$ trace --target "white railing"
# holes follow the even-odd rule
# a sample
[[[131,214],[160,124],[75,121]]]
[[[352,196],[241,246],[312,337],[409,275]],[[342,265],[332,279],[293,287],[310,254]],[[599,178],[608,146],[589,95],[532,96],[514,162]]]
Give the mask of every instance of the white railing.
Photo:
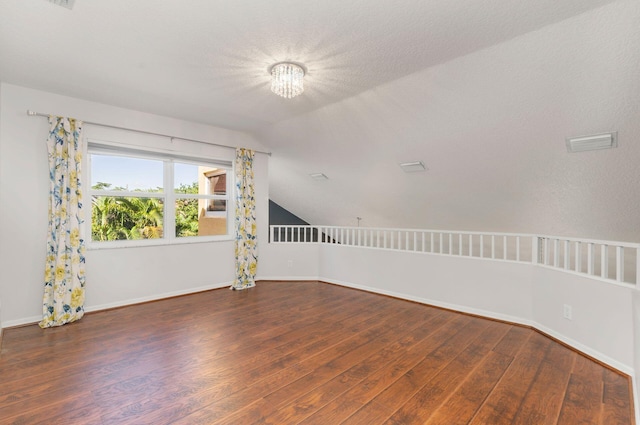
[[[638,278],[637,264],[640,264],[640,244],[611,241],[570,238],[564,238],[552,236],[539,236],[539,265],[592,276],[611,281],[637,284]]]
[[[612,282],[626,284],[636,284],[639,280],[640,244],[632,243],[525,234],[469,232],[457,231],[409,229],[372,228],[330,226],[286,225],[270,225],[270,243],[318,243],[362,247],[374,249],[397,250],[431,254],[477,258],[491,260],[529,263]]]

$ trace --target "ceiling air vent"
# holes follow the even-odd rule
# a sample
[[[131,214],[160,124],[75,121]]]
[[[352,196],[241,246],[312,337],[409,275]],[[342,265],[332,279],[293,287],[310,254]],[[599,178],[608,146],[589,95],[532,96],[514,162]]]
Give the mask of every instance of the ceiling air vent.
[[[412,162],[407,162],[401,163],[399,164],[403,171],[407,173],[424,171],[427,169],[422,161],[414,161]]]
[[[70,9],[72,9],[74,5],[75,1],[76,0],[47,0],[50,2],[57,5]]]
[[[325,174],[321,173],[311,173],[313,174],[309,174],[312,179],[321,181],[324,180],[328,180],[328,178]]]
[[[566,143],[568,152],[579,152],[612,148],[617,147],[617,132],[610,133],[607,133],[595,135],[578,137],[576,138],[567,138]]]

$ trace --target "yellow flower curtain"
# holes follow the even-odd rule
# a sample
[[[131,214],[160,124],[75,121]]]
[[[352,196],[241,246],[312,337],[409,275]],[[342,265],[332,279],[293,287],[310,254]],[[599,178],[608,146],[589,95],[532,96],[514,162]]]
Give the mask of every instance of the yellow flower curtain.
[[[242,148],[237,148],[236,153],[235,166],[236,200],[235,228],[236,232],[235,248],[236,268],[236,276],[231,289],[240,290],[255,286],[255,278],[257,266],[257,229],[255,215],[255,198],[253,164],[254,151]]]
[[[82,122],[75,119],[49,116],[50,130],[47,143],[50,173],[49,227],[48,231],[43,304],[43,320],[38,324],[43,328],[58,326],[80,319],[84,315],[85,257],[85,249],[81,226],[83,219],[81,184],[81,169],[82,155],[81,142]]]

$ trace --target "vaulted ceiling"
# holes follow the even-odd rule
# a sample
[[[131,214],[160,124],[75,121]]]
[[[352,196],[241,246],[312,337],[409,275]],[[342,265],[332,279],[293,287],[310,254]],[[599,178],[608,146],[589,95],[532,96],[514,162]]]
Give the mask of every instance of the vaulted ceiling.
[[[421,0],[398,2],[371,0],[302,2],[289,0],[160,2],[149,0],[77,0],[72,11],[42,0],[1,0],[0,5],[0,81],[109,104],[253,133],[273,154],[270,163],[270,198],[312,223],[355,225],[359,216],[364,226],[379,226],[531,232],[640,241],[640,77],[640,2],[633,0],[491,0]],[[288,101],[269,92],[269,65],[284,60],[303,62],[308,70],[304,94]],[[619,148],[569,155],[564,138],[618,130]],[[405,175],[398,162],[423,160],[429,171]],[[316,182],[308,175],[322,171],[330,179]]]

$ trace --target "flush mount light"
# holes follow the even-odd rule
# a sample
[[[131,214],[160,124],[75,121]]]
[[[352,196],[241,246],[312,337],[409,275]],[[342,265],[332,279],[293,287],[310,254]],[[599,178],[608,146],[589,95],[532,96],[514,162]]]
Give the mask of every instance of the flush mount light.
[[[576,138],[567,138],[566,141],[567,149],[569,153],[613,148],[617,146],[617,132],[610,133],[607,133],[595,135],[578,137]]]
[[[72,9],[74,5],[75,1],[76,0],[47,0],[50,2],[57,5],[70,9]]]
[[[328,177],[322,173],[313,173],[308,175],[315,180],[328,180]]]
[[[280,96],[290,99],[301,94],[304,90],[303,79],[305,72],[304,68],[297,64],[289,62],[281,62],[273,65],[270,70],[270,73],[272,77],[271,90],[274,93]]]
[[[407,173],[424,171],[427,169],[422,161],[414,161],[412,162],[407,162],[401,163],[399,164],[403,171]]]

